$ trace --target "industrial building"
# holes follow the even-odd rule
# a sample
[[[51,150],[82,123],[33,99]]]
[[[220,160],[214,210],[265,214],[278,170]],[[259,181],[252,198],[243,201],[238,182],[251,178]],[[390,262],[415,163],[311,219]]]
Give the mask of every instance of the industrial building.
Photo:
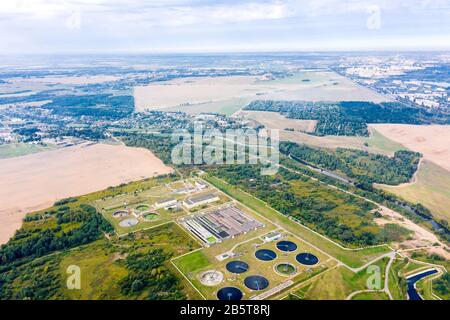
[[[156,209],[160,209],[163,208],[167,209],[171,207],[173,207],[177,205],[177,200],[174,198],[167,198],[169,199],[165,199],[155,202],[153,206],[155,210]]]
[[[220,242],[225,239],[237,236],[259,228],[265,226],[233,205],[228,207],[222,208],[199,215],[191,216],[182,220],[182,225],[195,235],[204,243],[208,246],[216,242]]]
[[[183,204],[186,208],[191,209],[198,206],[214,202],[221,200],[220,199],[218,195],[214,193],[206,193],[208,194],[204,194],[190,197],[183,201]]]

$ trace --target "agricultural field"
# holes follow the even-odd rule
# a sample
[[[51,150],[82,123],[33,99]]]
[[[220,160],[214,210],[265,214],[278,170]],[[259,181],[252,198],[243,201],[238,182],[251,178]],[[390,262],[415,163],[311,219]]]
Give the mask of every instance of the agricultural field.
[[[22,156],[35,153],[52,150],[57,147],[53,145],[37,145],[25,143],[12,143],[10,144],[6,144],[0,145],[0,159],[10,158]]]
[[[425,159],[435,163],[437,165],[450,172],[450,143],[450,125],[417,125],[395,124],[372,124],[371,126],[387,138],[397,142],[414,151],[422,153]]]
[[[371,90],[361,86],[350,80],[332,71],[307,71],[295,74],[291,77],[287,77],[282,79],[273,80],[274,85],[283,85],[295,83],[303,84],[293,90],[279,91],[264,96],[264,100],[277,100],[300,101],[348,101],[353,100],[364,101],[381,102],[390,101],[390,98],[379,94]]]
[[[391,192],[413,203],[420,203],[431,210],[434,216],[439,219],[443,219],[450,222],[450,172],[428,160],[422,161],[416,174],[412,182],[403,184],[396,186],[378,185],[376,186],[382,189]]]
[[[310,145],[316,147],[321,147],[330,149],[343,148],[349,148],[363,150],[371,153],[387,155],[388,156],[392,156],[396,150],[408,150],[406,147],[383,136],[375,129],[369,127],[369,137],[343,136],[317,136],[298,131],[294,132],[285,130],[279,132],[280,134],[280,140]]]
[[[291,119],[287,118],[279,113],[262,111],[247,111],[241,110],[234,116],[238,117],[242,117],[254,120],[259,123],[263,125],[268,129],[272,129],[287,130],[293,132],[314,132],[317,121],[315,120],[305,120]]]
[[[121,145],[116,146],[104,144],[85,143],[76,146],[47,151],[9,159],[0,159],[0,191],[0,202],[3,206],[0,210],[0,243],[5,243],[14,233],[19,228],[26,213],[50,207],[56,201],[68,197],[81,195],[129,182],[158,175],[171,173],[173,169],[165,165],[148,150],[137,148],[131,148]]]
[[[216,112],[229,115],[243,107],[251,101],[257,99],[263,99],[272,100],[276,99],[316,101],[331,101],[354,100],[380,102],[388,99],[333,72],[325,71],[305,71],[280,79],[269,79],[263,76],[238,76],[183,78],[151,84],[146,86],[138,86],[134,88],[135,111],[152,110],[185,111],[190,113],[207,112]]]
[[[213,112],[228,116],[232,115],[239,111],[242,107],[246,105],[251,101],[251,97],[240,97],[236,98],[232,98],[224,100],[218,101],[200,103],[173,107],[166,108],[165,111],[181,112],[185,112],[189,114],[208,113]]]

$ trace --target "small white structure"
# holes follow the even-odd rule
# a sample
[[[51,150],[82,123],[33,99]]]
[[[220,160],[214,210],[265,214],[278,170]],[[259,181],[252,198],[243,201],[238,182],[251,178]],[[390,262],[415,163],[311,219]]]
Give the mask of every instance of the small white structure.
[[[202,181],[197,181],[195,182],[195,186],[196,186],[198,190],[202,190],[208,187],[208,185]]]
[[[264,236],[264,241],[266,242],[270,242],[275,241],[281,239],[282,235],[278,232],[270,232]]]

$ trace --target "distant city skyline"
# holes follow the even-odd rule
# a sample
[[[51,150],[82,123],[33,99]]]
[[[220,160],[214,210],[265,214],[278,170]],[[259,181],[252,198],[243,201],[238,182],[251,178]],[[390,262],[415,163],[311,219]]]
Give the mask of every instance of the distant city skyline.
[[[268,0],[254,1],[220,0],[216,1],[196,0],[131,0],[127,1],[111,0],[10,0],[0,2],[0,54],[55,53],[159,53],[238,52],[317,51],[450,50],[450,0],[375,0],[371,1],[341,0]]]

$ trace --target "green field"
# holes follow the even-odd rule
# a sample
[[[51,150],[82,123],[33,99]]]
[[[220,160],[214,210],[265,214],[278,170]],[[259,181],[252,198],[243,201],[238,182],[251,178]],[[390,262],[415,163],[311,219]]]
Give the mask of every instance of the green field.
[[[389,272],[389,283],[388,281],[389,288],[394,300],[406,300],[406,292],[407,286],[406,282],[403,277],[404,270],[407,265],[408,261],[405,259],[396,259],[393,263]]]
[[[387,294],[383,292],[365,292],[357,294],[351,299],[354,300],[389,300],[389,298]]]
[[[370,127],[369,128],[370,137],[344,136],[333,136],[329,135],[325,136],[317,136],[305,133],[299,132],[281,131],[280,134],[281,140],[295,142],[295,143],[304,144],[314,147],[326,148],[328,149],[345,148],[363,150],[371,153],[393,156],[394,152],[400,150],[409,150],[402,145],[387,138],[374,129]]]
[[[219,189],[268,219],[274,223],[278,224],[288,231],[310,243],[351,267],[359,267],[379,256],[391,250],[386,246],[380,246],[355,250],[346,249],[325,238],[320,235],[297,223],[266,205],[264,202],[237,188],[213,176],[207,176],[205,179]]]
[[[432,211],[433,215],[439,219],[443,219],[450,222],[450,172],[449,172],[430,161],[423,160],[420,166],[415,182],[395,187],[383,185],[377,185],[382,189],[393,193],[413,203],[420,203]]]
[[[369,149],[377,150],[381,150],[386,154],[391,155],[400,150],[409,150],[401,144],[389,139],[381,134],[373,128],[369,127],[370,137],[368,138],[363,138],[365,143],[367,143]]]
[[[141,253],[145,253],[160,248],[172,255],[176,255],[185,253],[198,245],[180,228],[174,224],[170,224],[165,226],[151,230],[141,232],[139,237],[125,240],[116,240],[109,242],[103,240],[93,243],[86,247],[65,253],[61,261],[60,270],[63,279],[68,265],[76,265],[80,267],[81,271],[81,284],[82,290],[68,290],[64,288],[63,292],[69,299],[145,299],[146,295],[145,291],[130,296],[123,294],[120,289],[121,280],[130,273],[125,264],[126,258],[132,254]],[[182,286],[186,294],[194,299],[198,297],[186,281]],[[165,263],[167,270],[171,267],[170,262]]]
[[[0,145],[0,159],[10,158],[15,157],[46,151],[55,149],[57,147],[50,145],[36,145],[25,143],[14,143],[10,144]]]
[[[170,262],[170,257],[183,254],[198,248],[200,246],[183,230],[173,223],[161,227],[139,232],[124,239],[113,238],[109,239],[102,237],[88,244],[58,252],[24,263],[10,267],[3,265],[0,274],[0,298],[17,300],[28,299],[38,300],[57,299],[93,300],[102,299],[108,300],[135,299],[196,299],[202,298],[183,277],[179,276],[177,271]],[[80,290],[75,290],[68,289],[67,282],[71,273],[69,268],[79,268]],[[31,230],[33,224],[38,224],[39,230],[51,230],[52,226],[44,224],[39,221],[25,222]],[[140,285],[132,287],[133,291],[126,291],[127,284],[139,281]],[[159,260],[145,259],[155,253],[159,253]],[[149,279],[145,283],[140,279]]]
[[[309,284],[292,293],[307,300],[344,300],[353,292],[367,289],[367,281],[372,274],[366,268],[356,273],[354,273],[344,267],[340,266],[324,273],[315,279]],[[384,272],[388,261],[387,257],[373,264],[380,267],[381,283],[380,290],[383,289],[384,281]]]
[[[171,111],[179,111],[196,114],[197,113],[210,113],[210,112],[222,114],[227,116],[231,116],[234,113],[242,108],[250,102],[252,98],[241,97],[237,97],[226,100],[198,104],[188,105],[184,105],[180,107],[171,107],[164,110]]]
[[[176,260],[176,265],[180,270],[182,272],[185,274],[196,271],[203,268],[210,266],[210,262],[207,256],[201,251],[197,251],[190,253],[177,259]]]

